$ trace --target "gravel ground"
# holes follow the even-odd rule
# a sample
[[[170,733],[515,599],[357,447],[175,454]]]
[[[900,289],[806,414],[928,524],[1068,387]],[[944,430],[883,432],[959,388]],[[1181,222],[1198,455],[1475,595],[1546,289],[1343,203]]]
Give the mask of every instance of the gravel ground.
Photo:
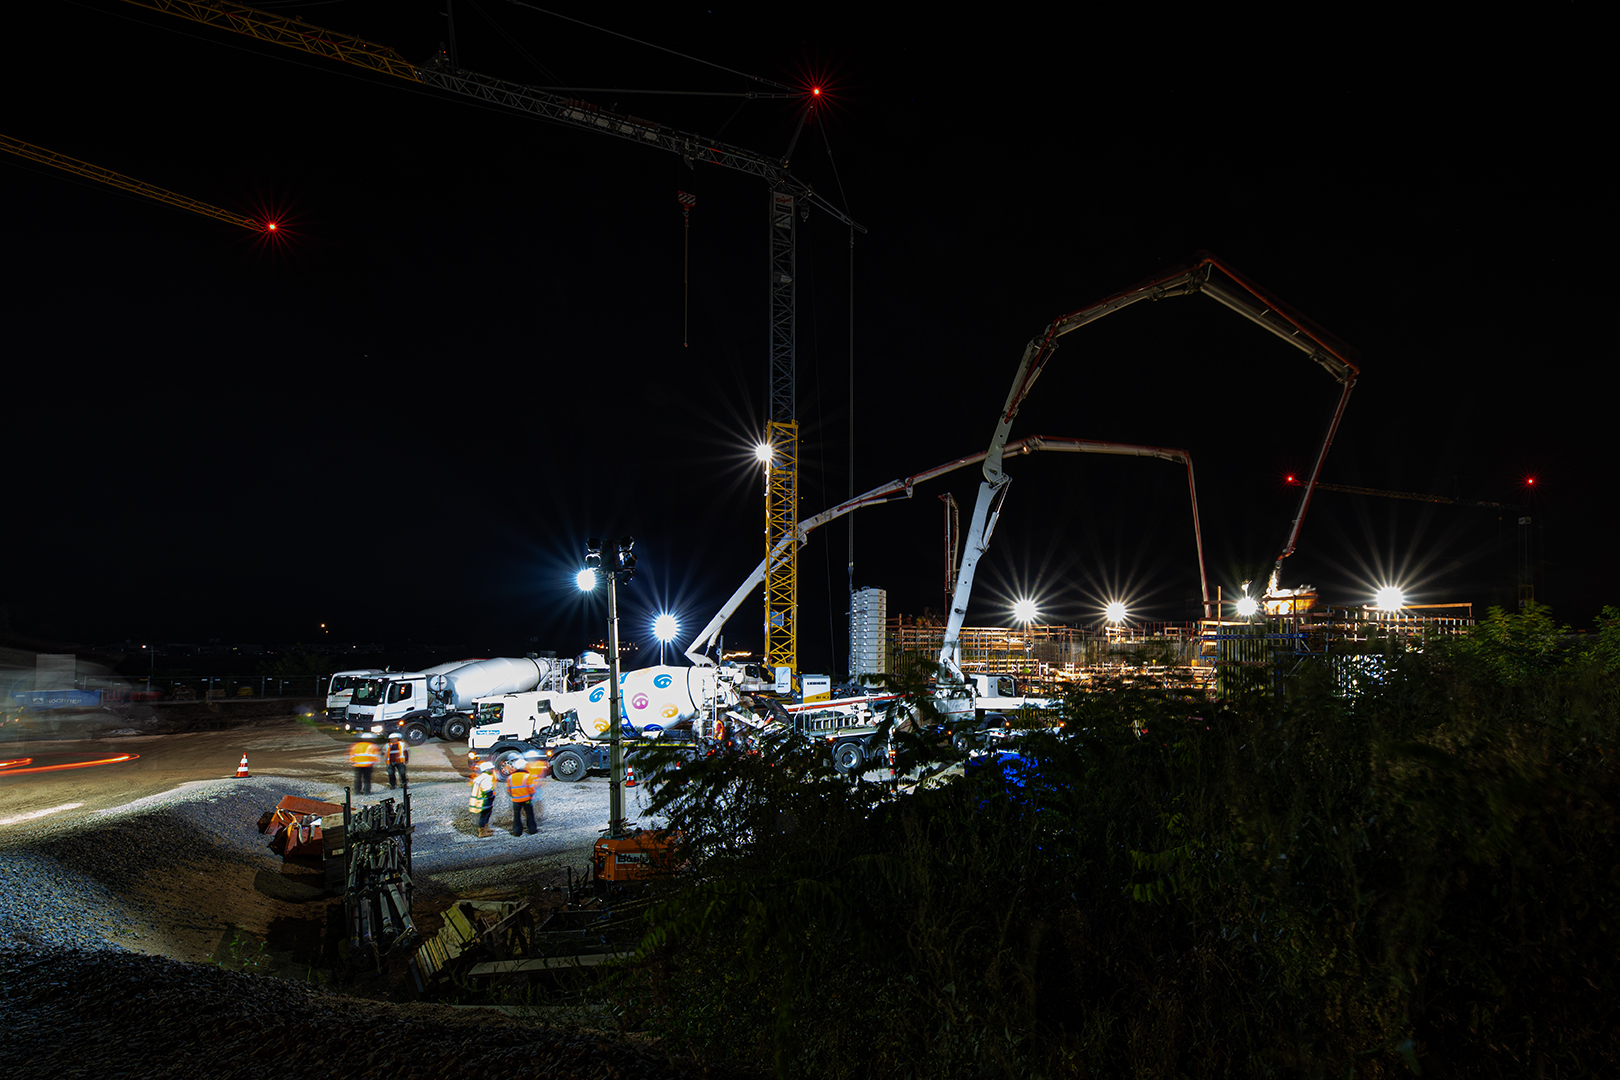
[[[331,993],[311,983],[227,969],[199,960],[220,956],[231,933],[272,934],[277,920],[309,919],[314,889],[288,879],[256,828],[258,817],[285,794],[342,802],[342,788],[313,781],[259,776],[198,782],[70,822],[39,821],[0,851],[0,996],[8,1032],[0,1047],[0,1075],[124,1077],[383,1074],[392,1077],[443,1076],[476,1060],[480,1076],[618,1077],[735,1076],[670,1059],[648,1041],[608,1033],[545,1027],[531,1018],[427,1004],[397,1005]],[[443,772],[411,786],[417,908],[466,892],[516,891],[559,878],[565,866],[582,869],[606,816],[606,780],[546,785],[539,836],[477,838],[461,777]],[[504,799],[497,803],[496,828],[511,824]],[[399,795],[378,784],[368,802]],[[630,793],[630,813],[646,794],[642,787]]]

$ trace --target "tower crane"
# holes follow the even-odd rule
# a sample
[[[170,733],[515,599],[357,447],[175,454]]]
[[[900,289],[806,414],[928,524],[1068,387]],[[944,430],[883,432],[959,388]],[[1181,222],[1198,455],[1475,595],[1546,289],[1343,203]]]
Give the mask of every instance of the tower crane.
[[[766,553],[764,640],[766,663],[797,669],[797,544],[782,542],[798,535],[798,482],[799,430],[796,413],[796,218],[807,218],[812,206],[860,234],[867,230],[788,170],[794,146],[820,96],[819,88],[810,89],[786,153],[773,157],[532,87],[462,69],[443,49],[423,64],[413,64],[388,47],[238,4],[208,0],[125,0],[137,6],[237,32],[259,40],[360,67],[390,77],[451,92],[568,127],[600,133],[677,155],[690,166],[715,165],[762,178],[768,185],[767,216],[769,239],[769,413],[762,448],[766,466]]]
[[[68,156],[10,136],[0,135],[0,148],[17,156],[113,187],[162,202],[172,206],[257,232],[274,233],[279,228],[275,221],[249,218],[215,206]]]

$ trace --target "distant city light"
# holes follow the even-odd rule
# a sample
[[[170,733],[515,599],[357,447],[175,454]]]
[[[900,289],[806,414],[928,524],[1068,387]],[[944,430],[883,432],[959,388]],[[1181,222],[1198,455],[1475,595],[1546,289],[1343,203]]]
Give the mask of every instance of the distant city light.
[[[1385,586],[1377,591],[1375,598],[1375,605],[1377,609],[1389,612],[1399,611],[1404,605],[1405,599],[1402,590],[1394,586]]]
[[[597,574],[592,568],[585,568],[580,570],[576,576],[576,584],[581,591],[589,592],[595,588],[597,581]]]
[[[1244,595],[1237,602],[1235,606],[1235,610],[1238,616],[1246,618],[1251,617],[1257,613],[1259,606],[1257,601],[1252,597]]]
[[[1016,601],[1013,607],[1013,614],[1016,621],[1025,624],[1033,622],[1038,617],[1038,608],[1032,599],[1024,598]]]
[[[1110,623],[1117,624],[1124,622],[1127,617],[1127,611],[1124,603],[1116,600],[1109,603],[1105,609],[1105,616]]]

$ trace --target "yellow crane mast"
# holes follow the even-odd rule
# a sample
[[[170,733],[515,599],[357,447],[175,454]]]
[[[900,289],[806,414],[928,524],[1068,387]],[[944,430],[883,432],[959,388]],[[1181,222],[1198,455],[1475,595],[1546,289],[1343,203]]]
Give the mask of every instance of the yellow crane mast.
[[[125,0],[134,5],[232,31],[272,43],[529,114],[550,122],[605,134],[679,155],[688,165],[713,164],[759,177],[769,184],[770,257],[770,408],[766,436],[766,549],[769,562],[764,594],[766,663],[797,671],[797,572],[798,492],[799,429],[794,391],[796,379],[796,220],[807,219],[811,206],[849,227],[853,233],[867,231],[788,169],[793,150],[821,90],[811,86],[787,153],[777,158],[524,85],[461,69],[443,52],[422,64],[412,65],[391,48],[289,18],[221,0]]]

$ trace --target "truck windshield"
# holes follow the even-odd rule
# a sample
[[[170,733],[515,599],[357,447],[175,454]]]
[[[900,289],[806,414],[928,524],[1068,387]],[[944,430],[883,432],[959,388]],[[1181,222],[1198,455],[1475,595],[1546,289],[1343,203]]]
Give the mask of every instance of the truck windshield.
[[[386,680],[378,679],[362,679],[355,682],[351,703],[355,705],[377,705],[381,703],[384,691],[387,684]]]
[[[477,708],[477,722],[481,725],[497,724],[501,721],[504,710],[504,703],[480,703]]]

